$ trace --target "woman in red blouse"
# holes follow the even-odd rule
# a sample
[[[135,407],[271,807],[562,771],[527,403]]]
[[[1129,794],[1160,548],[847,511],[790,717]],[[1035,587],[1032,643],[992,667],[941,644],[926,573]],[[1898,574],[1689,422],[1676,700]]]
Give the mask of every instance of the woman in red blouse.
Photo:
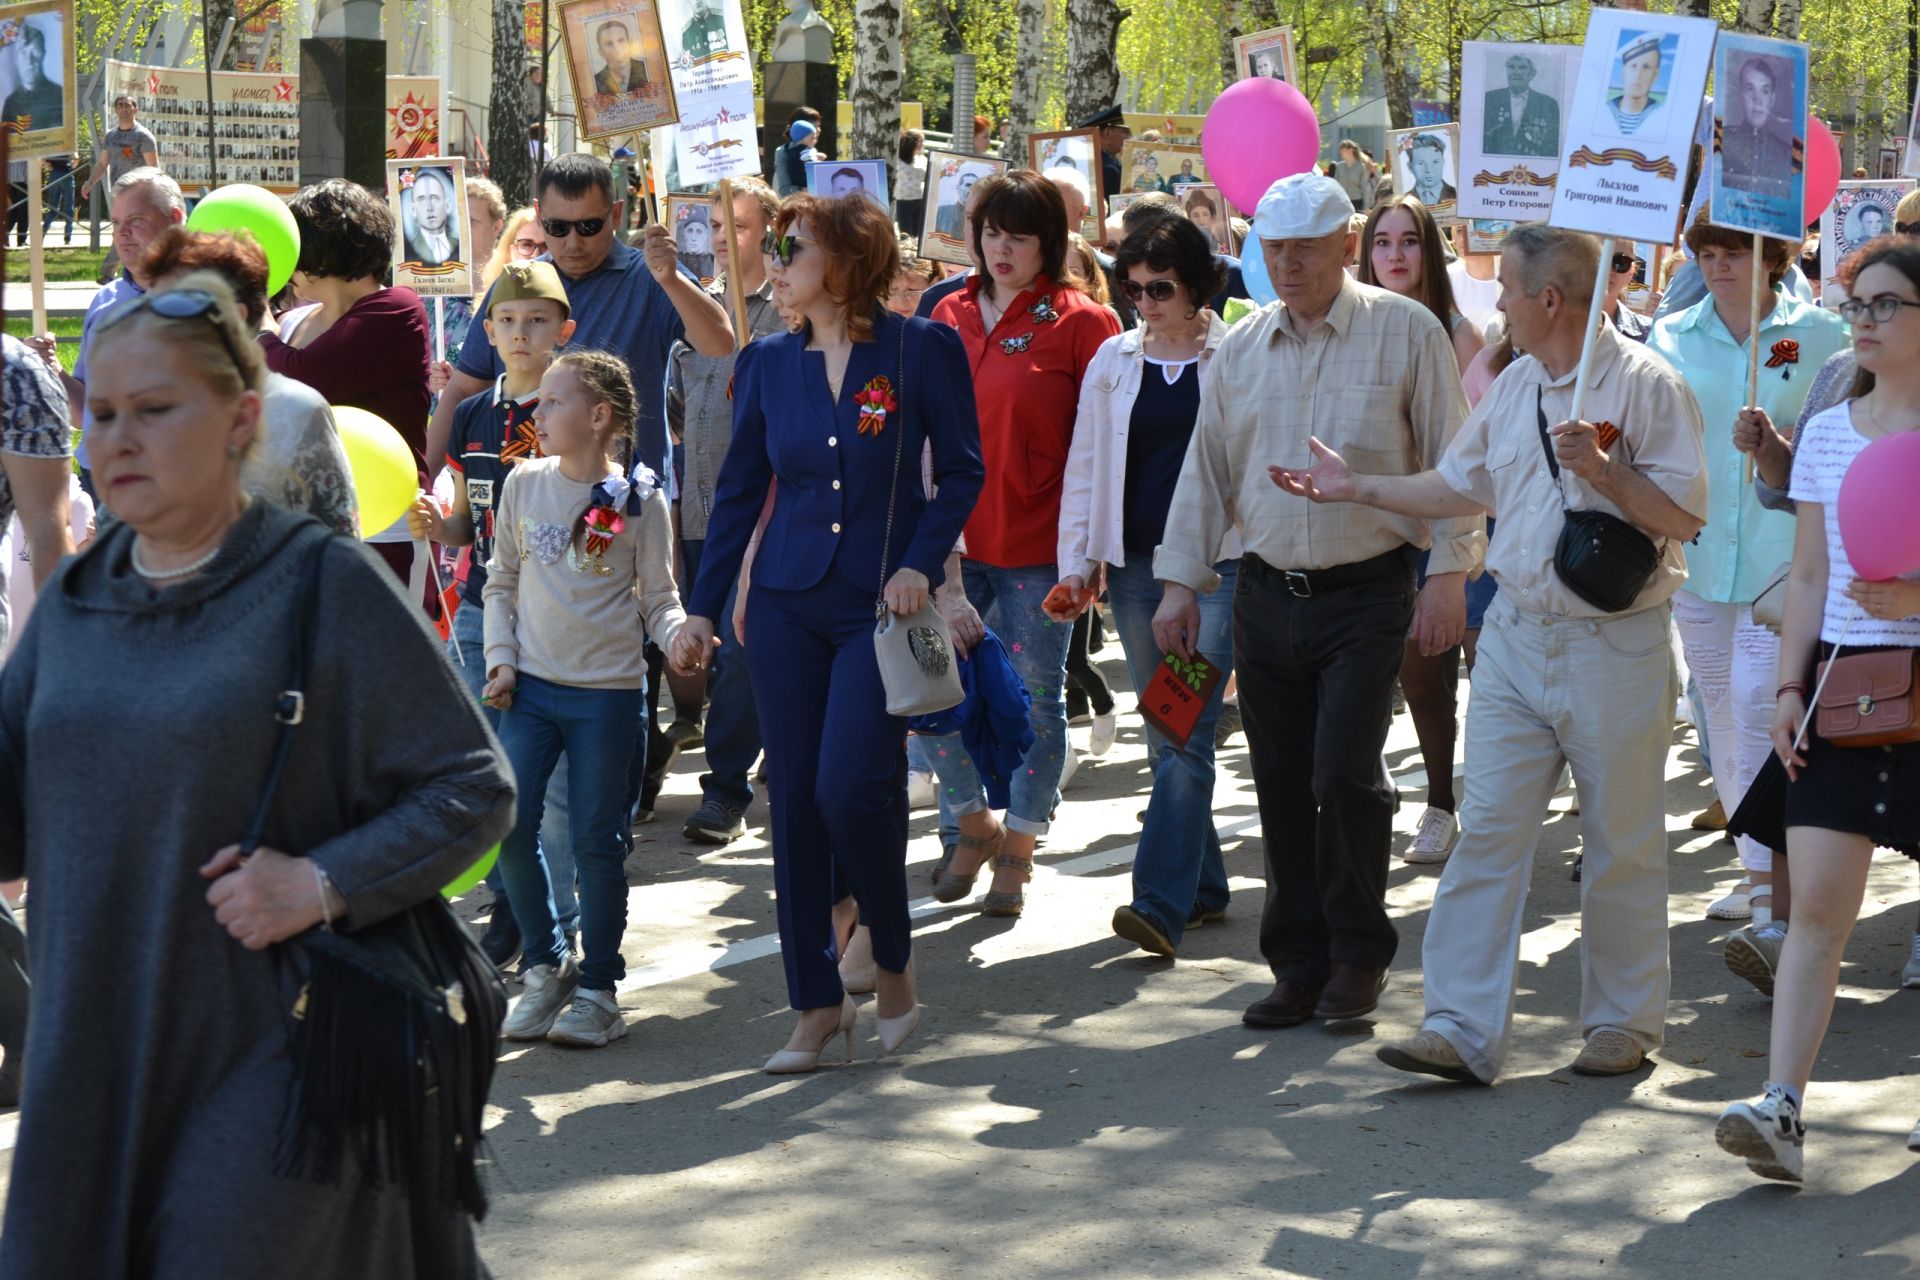
[[[292,279],[294,291],[306,304],[263,322],[261,341],[270,370],[309,385],[334,406],[362,408],[392,425],[411,448],[421,466],[430,396],[426,389],[431,335],[426,310],[416,292],[384,285],[392,255],[392,219],[386,202],[363,187],[340,179],[330,179],[303,189],[289,204],[300,233],[300,253]],[[411,541],[404,518],[388,531],[362,530],[366,540],[405,579],[413,557]]]
[[[949,604],[950,616],[977,611],[998,634],[1030,695],[1034,743],[1012,777],[1004,827],[992,818],[988,796],[958,736],[930,739],[944,803],[961,828],[960,846],[935,889],[940,901],[956,901],[969,895],[979,871],[991,862],[993,882],[984,904],[986,915],[1020,915],[1036,839],[1047,831],[1069,751],[1063,685],[1072,625],[1049,620],[1041,605],[1060,576],[1054,564],[1062,481],[1077,414],[1081,379],[1095,351],[1120,329],[1114,313],[1082,294],[1065,268],[1069,229],[1065,205],[1055,185],[1029,170],[983,179],[974,190],[972,237],[979,270],[964,289],[941,300],[932,317],[959,330],[972,368],[986,481],[965,531],[964,594]]]

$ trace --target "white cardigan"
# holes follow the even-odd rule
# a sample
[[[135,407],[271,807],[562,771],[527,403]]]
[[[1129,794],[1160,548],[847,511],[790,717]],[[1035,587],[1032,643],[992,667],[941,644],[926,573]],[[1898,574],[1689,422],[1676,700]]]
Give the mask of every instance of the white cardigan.
[[[1090,579],[1096,563],[1124,566],[1123,509],[1130,418],[1138,396],[1145,363],[1143,351],[1144,329],[1137,328],[1108,339],[1098,350],[1083,377],[1076,425],[1064,474],[1057,542],[1057,569],[1062,579],[1075,575]],[[1198,361],[1204,396],[1206,366],[1229,329],[1225,322],[1209,311],[1209,331]],[[1214,561],[1237,559],[1241,554],[1239,535],[1230,528]]]

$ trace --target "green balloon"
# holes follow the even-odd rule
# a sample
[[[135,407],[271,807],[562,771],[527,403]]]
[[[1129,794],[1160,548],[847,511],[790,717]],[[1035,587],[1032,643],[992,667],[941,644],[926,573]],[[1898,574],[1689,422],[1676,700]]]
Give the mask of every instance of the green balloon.
[[[297,225],[285,201],[263,188],[253,184],[237,183],[220,187],[201,200],[187,219],[186,226],[189,231],[212,233],[229,232],[250,236],[265,254],[268,267],[268,296],[278,294],[290,280],[300,253],[300,237]]]
[[[443,896],[451,900],[476,886],[489,873],[496,861],[501,847],[497,844],[457,878],[442,889]]]

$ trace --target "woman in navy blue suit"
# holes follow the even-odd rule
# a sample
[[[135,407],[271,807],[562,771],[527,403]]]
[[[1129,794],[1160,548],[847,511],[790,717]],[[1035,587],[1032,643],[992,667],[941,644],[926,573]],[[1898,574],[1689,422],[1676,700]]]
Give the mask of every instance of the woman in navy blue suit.
[[[771,485],[777,495],[749,575],[746,659],[765,734],[779,925],[791,1004],[802,1014],[790,1040],[766,1065],[770,1073],[810,1071],[836,1036],[851,1040],[856,1008],[839,980],[833,904],[851,893],[871,930],[878,975],[875,1012],[884,1053],[896,1050],[918,1024],[906,887],[905,720],[887,714],[873,643],[878,597],[898,616],[916,612],[939,584],[984,480],[971,378],[962,343],[951,329],[890,314],[884,305],[899,264],[896,235],[885,213],[862,195],[833,199],[798,196],[788,200],[772,227],[774,302],[798,327],[751,343],[738,357],[733,380],[734,437],[718,477],[707,545],[672,659],[686,675],[704,666],[714,647],[714,620],[724,605]],[[935,498],[922,487],[922,445],[930,449]],[[891,540],[886,536],[890,488],[898,486]]]

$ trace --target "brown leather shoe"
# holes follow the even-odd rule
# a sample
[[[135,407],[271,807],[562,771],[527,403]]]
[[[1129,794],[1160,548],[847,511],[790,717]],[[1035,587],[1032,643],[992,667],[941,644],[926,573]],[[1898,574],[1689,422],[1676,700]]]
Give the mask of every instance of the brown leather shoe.
[[[1592,1076],[1609,1076],[1625,1074],[1639,1069],[1646,1061],[1645,1053],[1638,1043],[1624,1033],[1610,1028],[1605,1028],[1594,1032],[1570,1067],[1575,1073]]]
[[[1280,980],[1271,993],[1249,1005],[1243,1014],[1243,1024],[1264,1028],[1284,1028],[1301,1024],[1311,1018],[1321,994],[1320,989],[1290,980]]]
[[[1376,1010],[1379,995],[1387,986],[1387,970],[1365,968],[1335,963],[1330,977],[1313,1012],[1314,1017],[1331,1020],[1339,1020],[1361,1017]]]

